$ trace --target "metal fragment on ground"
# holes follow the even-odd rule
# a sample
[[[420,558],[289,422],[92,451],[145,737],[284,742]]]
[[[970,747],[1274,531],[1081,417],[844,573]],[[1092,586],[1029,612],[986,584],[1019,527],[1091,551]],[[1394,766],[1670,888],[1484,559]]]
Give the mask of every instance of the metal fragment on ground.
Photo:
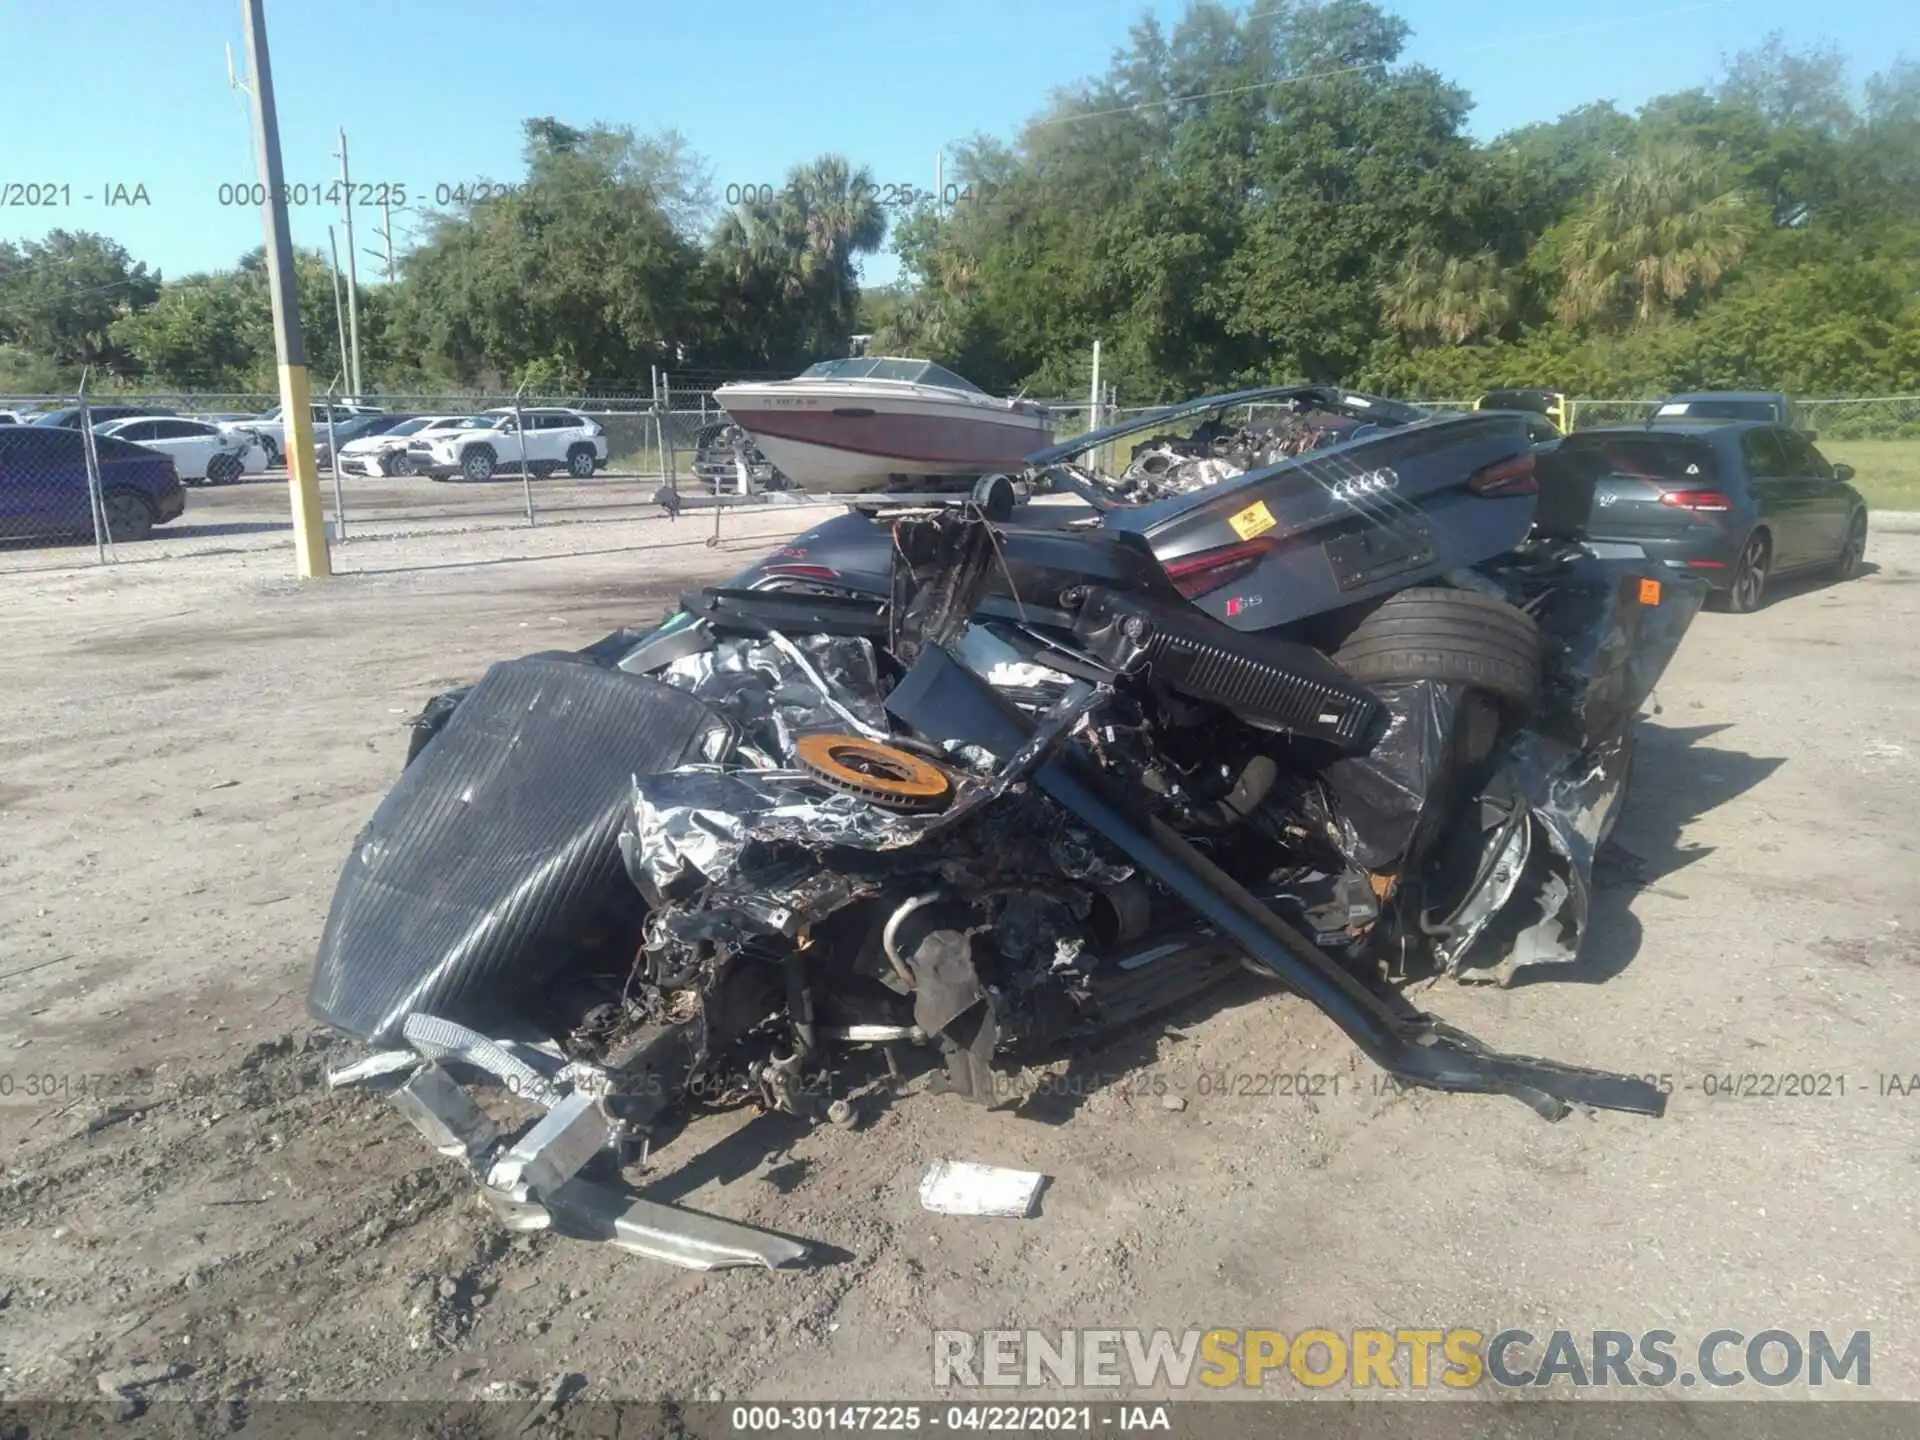
[[[612,1139],[612,1129],[597,1097],[587,1091],[576,1091],[562,1099],[490,1166],[486,1183],[519,1201],[551,1194],[568,1181]]]
[[[736,1222],[625,1194],[575,1177],[545,1199],[554,1229],[575,1238],[601,1241],[624,1251],[695,1270],[750,1266],[778,1269],[797,1265],[811,1256],[811,1249],[802,1242]]]
[[[421,1063],[421,1056],[413,1050],[396,1049],[377,1052],[359,1061],[327,1072],[326,1078],[329,1089],[337,1089],[378,1079],[416,1067]]]
[[[960,1161],[937,1159],[931,1162],[918,1187],[922,1206],[931,1212],[952,1215],[1026,1217],[1031,1215],[1035,1201],[1047,1178],[1044,1174]]]
[[[498,1131],[491,1120],[441,1066],[429,1062],[411,1080],[388,1097],[391,1103],[442,1155],[470,1162],[480,1159],[499,1140]]]

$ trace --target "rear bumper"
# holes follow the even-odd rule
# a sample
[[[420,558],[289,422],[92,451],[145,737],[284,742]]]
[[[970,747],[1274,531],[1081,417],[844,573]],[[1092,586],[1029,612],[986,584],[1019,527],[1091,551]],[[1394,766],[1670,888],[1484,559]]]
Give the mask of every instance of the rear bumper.
[[[1639,544],[1650,558],[1697,575],[1713,589],[1725,589],[1731,586],[1737,566],[1740,550],[1740,541],[1715,530],[1696,527],[1679,536],[1664,538],[1638,538],[1633,543]]]

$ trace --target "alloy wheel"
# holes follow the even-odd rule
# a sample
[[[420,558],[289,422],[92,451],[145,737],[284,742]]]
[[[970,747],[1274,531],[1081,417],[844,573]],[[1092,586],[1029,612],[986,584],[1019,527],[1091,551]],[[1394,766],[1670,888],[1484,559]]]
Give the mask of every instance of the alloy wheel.
[[[1732,609],[1739,613],[1750,613],[1760,608],[1764,598],[1767,573],[1768,548],[1764,536],[1756,534],[1751,536],[1742,551],[1732,589]]]
[[[1866,519],[1864,514],[1856,514],[1851,523],[1836,566],[1836,573],[1839,579],[1850,579],[1856,574],[1863,560],[1866,541]]]

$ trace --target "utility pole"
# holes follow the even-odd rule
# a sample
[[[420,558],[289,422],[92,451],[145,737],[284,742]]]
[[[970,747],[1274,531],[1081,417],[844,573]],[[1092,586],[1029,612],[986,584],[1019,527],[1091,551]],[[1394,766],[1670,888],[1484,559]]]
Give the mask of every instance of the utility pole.
[[[277,356],[297,571],[301,578],[322,578],[332,575],[318,483],[307,363],[300,327],[297,282],[289,230],[285,186],[262,0],[241,0],[247,25],[248,60],[252,73],[253,113],[265,199],[266,258]]]
[[[347,139],[343,128],[339,131],[340,145],[338,156],[341,168],[342,205],[347,252],[347,293],[351,354],[348,368],[353,397],[357,401],[362,397],[359,336],[357,318],[357,264],[352,220],[353,195],[349,169]]]
[[[1100,340],[1094,339],[1092,347],[1092,377],[1089,398],[1089,430],[1098,430],[1101,425]]]
[[[395,271],[390,204],[390,199],[383,187],[381,200],[382,226],[380,234],[384,244],[386,281],[391,285],[395,280]]]
[[[340,270],[339,257],[334,226],[329,226],[329,242],[331,258],[330,277],[332,285],[341,367],[347,366],[348,344],[345,316],[340,289]]]

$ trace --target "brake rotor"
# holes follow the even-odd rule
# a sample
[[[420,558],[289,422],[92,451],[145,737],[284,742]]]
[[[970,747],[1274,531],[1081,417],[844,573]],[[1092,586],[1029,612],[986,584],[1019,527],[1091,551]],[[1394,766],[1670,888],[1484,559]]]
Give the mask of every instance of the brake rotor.
[[[907,813],[922,813],[942,810],[951,796],[951,781],[938,767],[908,752],[864,738],[842,734],[813,734],[798,739],[795,751],[800,768],[828,788],[855,795],[883,808]]]

